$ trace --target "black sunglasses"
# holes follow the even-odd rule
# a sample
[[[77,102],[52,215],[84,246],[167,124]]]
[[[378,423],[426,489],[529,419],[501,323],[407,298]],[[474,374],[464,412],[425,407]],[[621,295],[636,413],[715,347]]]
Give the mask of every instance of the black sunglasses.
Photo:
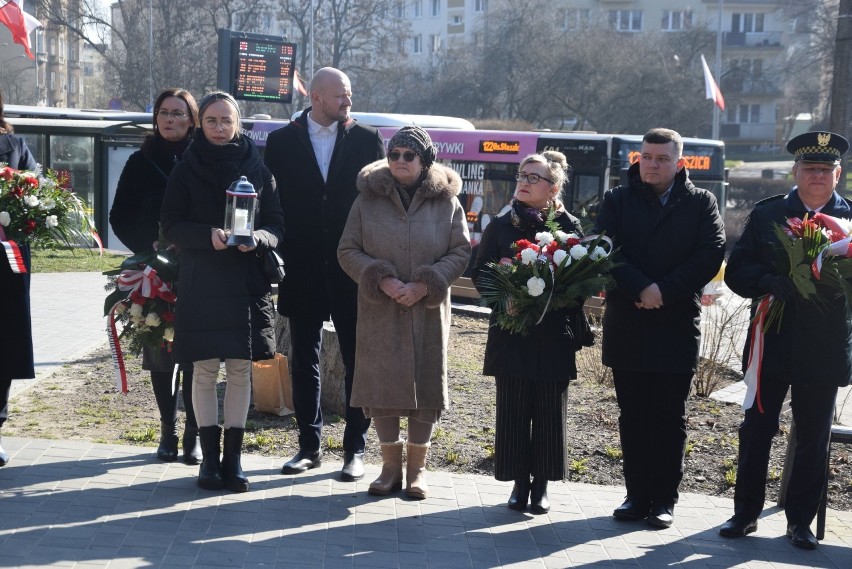
[[[402,157],[405,162],[412,162],[417,155],[416,153],[409,151],[402,153],[398,151],[391,151],[388,155],[388,160],[391,162],[396,162]]]

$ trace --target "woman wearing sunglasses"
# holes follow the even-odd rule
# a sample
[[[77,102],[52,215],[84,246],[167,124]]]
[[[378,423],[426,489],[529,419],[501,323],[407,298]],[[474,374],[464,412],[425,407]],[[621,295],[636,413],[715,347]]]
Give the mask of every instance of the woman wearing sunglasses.
[[[129,157],[121,173],[109,217],[110,224],[115,234],[134,254],[156,250],[167,245],[159,242],[160,228],[160,211],[168,178],[173,168],[181,159],[197,126],[198,108],[195,98],[187,91],[179,88],[167,88],[158,95],[153,108],[153,133],[146,137],[141,148]],[[151,372],[151,382],[160,417],[161,433],[157,456],[161,461],[174,462],[178,455],[178,385],[182,385],[182,394],[186,415],[183,439],[183,461],[187,464],[199,464],[202,456],[192,401],[192,366],[189,362],[178,367],[184,381],[174,372],[175,360],[170,349],[145,346],[142,353],[142,368]]]
[[[363,407],[365,415],[372,418],[381,447],[383,464],[380,476],[370,484],[369,493],[383,496],[402,489],[403,446],[407,447],[406,492],[410,498],[423,499],[428,495],[425,472],[432,431],[441,414],[448,406],[447,355],[450,321],[450,286],[465,270],[471,253],[465,213],[458,199],[462,184],[458,173],[435,162],[436,149],[426,131],[418,127],[402,127],[389,142],[387,158],[364,167],[356,181],[360,193],[351,210],[337,251],[341,266],[358,285],[358,315],[356,357],[351,405]],[[408,417],[407,442],[400,438],[400,417]]]
[[[529,502],[532,514],[545,514],[550,508],[547,492],[548,480],[563,480],[567,471],[567,388],[570,380],[576,378],[575,352],[580,346],[575,339],[581,310],[550,311],[525,337],[503,330],[496,324],[496,315],[492,315],[487,339],[483,374],[495,376],[496,394],[495,479],[515,482],[507,507],[523,512]],[[563,153],[549,151],[528,156],[523,160],[515,177],[517,184],[510,210],[494,219],[483,232],[472,271],[473,283],[478,286],[480,277],[489,269],[487,263],[508,263],[515,254],[511,246],[516,240],[525,239],[535,242],[536,233],[549,230],[544,224],[552,211],[562,231],[582,236],[580,222],[565,210],[559,195],[567,179],[567,162]]]

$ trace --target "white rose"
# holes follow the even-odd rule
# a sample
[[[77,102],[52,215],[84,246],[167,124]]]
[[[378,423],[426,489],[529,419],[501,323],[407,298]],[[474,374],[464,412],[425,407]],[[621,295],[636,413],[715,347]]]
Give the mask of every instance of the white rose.
[[[0,225],[5,226],[9,226],[11,222],[11,217],[8,211],[0,211]]]
[[[567,240],[569,236],[570,235],[560,230],[556,232],[555,236],[557,240],[561,243],[565,243]]]
[[[47,198],[41,202],[41,205],[42,209],[47,210],[53,209],[55,207],[56,203],[52,198]]]
[[[27,194],[29,195],[24,196],[23,200],[26,205],[30,207],[34,207],[38,205],[39,201],[38,197],[31,194]]]
[[[579,244],[572,246],[569,252],[572,258],[578,260],[582,258],[588,254],[587,248],[582,245]]]
[[[152,312],[147,315],[145,319],[145,325],[151,327],[156,327],[160,325],[161,321],[160,317],[156,313]]]
[[[164,330],[163,335],[164,340],[169,342],[173,341],[174,337],[174,328],[170,327]]]
[[[46,217],[45,222],[46,227],[49,228],[57,227],[59,224],[58,219],[56,215],[50,215]]]
[[[557,266],[561,265],[563,260],[568,259],[564,266],[570,265],[571,261],[570,257],[569,257],[567,252],[561,249],[559,249],[553,253],[553,261]]]
[[[540,232],[535,234],[535,240],[541,247],[545,247],[554,241],[553,235],[549,232]]]
[[[521,251],[521,260],[523,264],[530,265],[536,261],[538,257],[538,253],[530,248],[528,248]]]
[[[590,253],[590,257],[592,260],[596,260],[607,257],[608,253],[604,248],[598,246]]]
[[[143,312],[143,307],[141,304],[133,303],[130,308],[129,313],[132,317],[137,317],[142,316]]]
[[[527,282],[527,286],[530,296],[536,297],[541,295],[544,291],[545,287],[545,282],[542,278],[536,277],[531,277]]]

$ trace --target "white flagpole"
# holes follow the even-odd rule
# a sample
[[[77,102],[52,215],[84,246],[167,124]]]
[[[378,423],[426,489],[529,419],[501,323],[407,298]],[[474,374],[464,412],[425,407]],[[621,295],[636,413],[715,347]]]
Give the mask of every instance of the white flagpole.
[[[718,21],[718,25],[716,41],[716,49],[715,68],[717,85],[721,85],[721,62],[722,40],[723,10],[723,6],[724,0],[719,0]],[[720,132],[721,110],[718,105],[714,104],[713,109],[712,139],[720,140]]]

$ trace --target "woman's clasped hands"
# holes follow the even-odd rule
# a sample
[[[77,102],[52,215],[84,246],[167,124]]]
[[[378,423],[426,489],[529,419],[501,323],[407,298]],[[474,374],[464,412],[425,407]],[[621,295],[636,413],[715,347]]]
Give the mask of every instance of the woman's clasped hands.
[[[385,294],[398,303],[408,307],[412,306],[427,296],[428,292],[427,286],[421,282],[415,282],[405,283],[394,277],[385,277],[379,282],[379,287]]]

